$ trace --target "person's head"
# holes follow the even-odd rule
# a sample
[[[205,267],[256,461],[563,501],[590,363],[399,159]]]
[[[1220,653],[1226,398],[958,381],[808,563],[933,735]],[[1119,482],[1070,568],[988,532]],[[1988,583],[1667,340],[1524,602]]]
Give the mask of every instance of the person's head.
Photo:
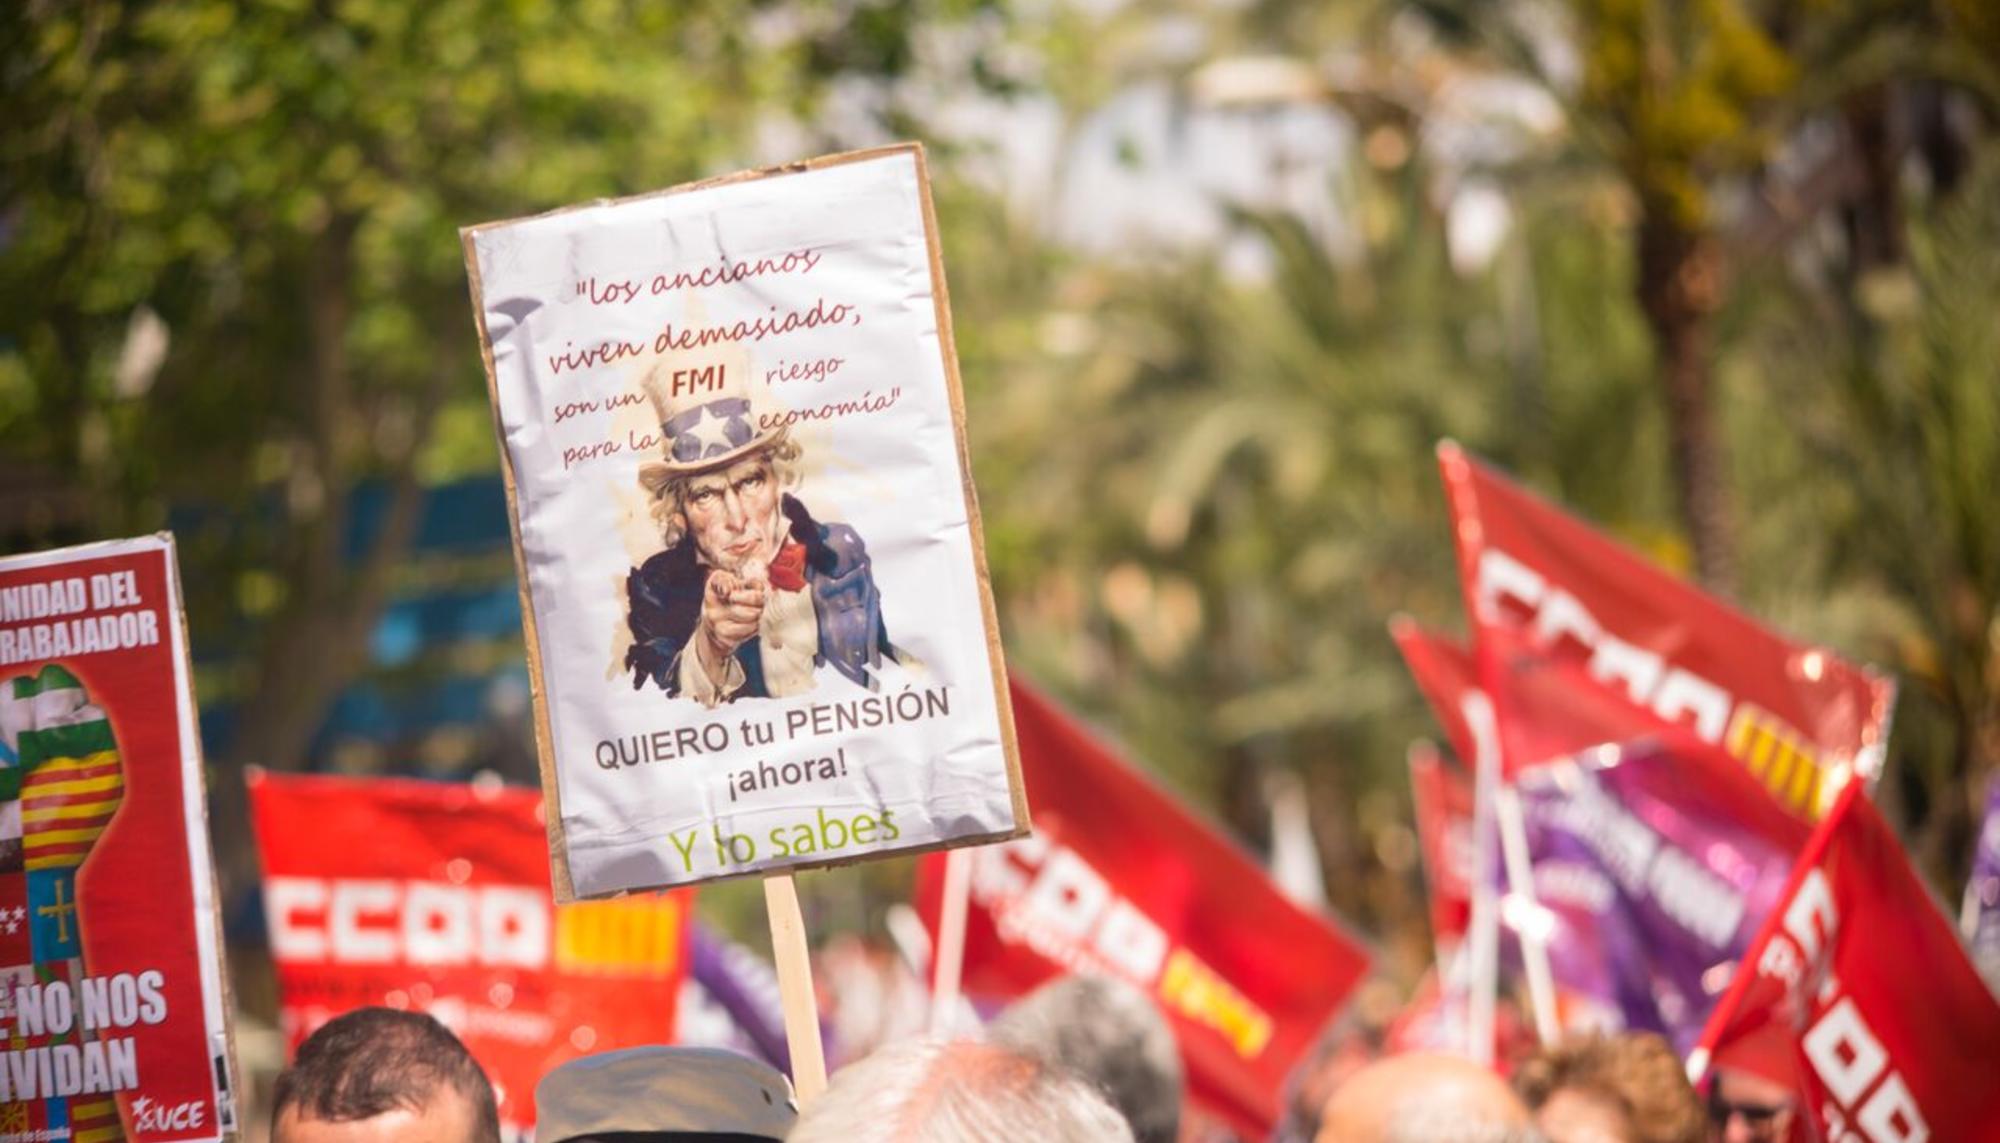
[[[1719,1066],[1714,1073],[1708,1096],[1709,1138],[1724,1143],[1766,1143],[1790,1139],[1795,1109],[1794,1095],[1785,1086],[1755,1073]]]
[[[768,564],[782,542],[781,492],[798,484],[800,447],[783,427],[765,428],[747,387],[725,368],[718,378],[692,379],[689,370],[663,362],[642,380],[660,420],[662,459],[640,465],[639,480],[653,497],[652,514],[669,549],[691,536],[705,562],[732,573],[751,563]]]
[[[1626,1033],[1618,1035],[1585,1037],[1546,1049],[1524,1063],[1515,1075],[1515,1086],[1534,1113],[1539,1126],[1556,1143],[1700,1143],[1703,1137],[1703,1110],[1672,1047],[1660,1036],[1648,1033]]]
[[[837,1073],[825,1093],[806,1107],[788,1143],[972,1143],[989,1140],[1019,1140],[1052,1143],[1130,1143],[1133,1134],[1124,1120],[1088,1082],[1048,1062],[998,1045],[918,1039],[894,1043]]]
[[[498,1116],[494,1093],[483,1071],[454,1035],[428,1015],[371,1006],[349,1012],[326,1023],[302,1043],[291,1066],[277,1077],[273,1098],[272,1143],[498,1143]]]
[[[789,1081],[773,1067],[732,1052],[707,1048],[648,1046],[596,1054],[567,1062],[545,1075],[536,1087],[536,1143],[772,1143],[785,1138],[797,1118]]]
[[[992,1041],[1068,1068],[1094,1084],[1126,1119],[1139,1143],[1172,1143],[1178,1137],[1183,1080],[1181,1061],[1171,1028],[1156,1007],[1137,988],[1102,977],[1069,976],[1047,984],[1006,1009],[988,1030]]]
[[[1347,1007],[1323,1029],[1306,1056],[1288,1080],[1283,1113],[1274,1139],[1287,1143],[1299,1143],[1317,1138],[1321,1114],[1332,1093],[1349,1078],[1384,1055],[1388,1029],[1374,1018],[1358,1002]]]
[[[1488,1069],[1456,1057],[1419,1053],[1384,1059],[1360,1069],[1334,1091],[1322,1113],[1318,1143],[1543,1143],[1523,1106],[1506,1083]]]
[[[798,484],[799,444],[785,440],[750,453],[727,465],[698,472],[663,477],[653,489],[652,514],[669,549],[690,536],[703,559],[712,566],[734,572],[751,563],[769,564],[782,542],[786,523],[779,509],[783,493]]]

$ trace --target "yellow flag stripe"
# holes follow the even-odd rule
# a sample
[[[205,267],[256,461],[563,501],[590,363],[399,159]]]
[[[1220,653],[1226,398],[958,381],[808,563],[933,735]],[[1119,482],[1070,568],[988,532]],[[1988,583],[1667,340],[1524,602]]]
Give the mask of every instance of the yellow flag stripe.
[[[1797,760],[1797,753],[1788,743],[1779,741],[1775,750],[1773,764],[1763,775],[1765,782],[1772,792],[1782,798],[1788,780],[1792,774]]]
[[[1729,753],[1749,763],[1755,744],[1753,737],[1757,730],[1756,724],[1746,711],[1740,710],[1731,721],[1727,736],[1726,747]]]
[[[1761,778],[1765,776],[1770,767],[1773,750],[1776,745],[1776,738],[1767,731],[1752,727],[1745,719],[1744,724],[1747,728],[1745,736],[1750,739],[1747,761],[1753,773]]]
[[[43,783],[31,782],[23,788],[23,801],[31,804],[39,797],[53,796],[69,794],[104,793],[120,790],[122,786],[122,777],[116,773],[102,777],[78,780]]]
[[[85,855],[81,850],[49,856],[31,857],[25,863],[27,870],[34,871],[73,869],[80,865]]]
[[[1811,755],[1803,751],[1799,753],[1798,764],[1790,790],[1790,799],[1795,805],[1810,806],[1820,780],[1820,771]]]
[[[109,818],[121,803],[121,799],[113,798],[108,800],[70,803],[47,807],[25,809],[22,814],[23,823],[84,819],[98,817]]]
[[[87,842],[95,839],[104,831],[105,825],[99,825],[92,828],[76,830],[51,830],[25,833],[24,838],[26,850],[31,854],[40,848],[76,842]]]
[[[73,757],[59,757],[46,760],[35,766],[33,772],[37,775],[78,771],[98,767],[117,764],[119,755],[114,751],[101,751],[86,755]]]

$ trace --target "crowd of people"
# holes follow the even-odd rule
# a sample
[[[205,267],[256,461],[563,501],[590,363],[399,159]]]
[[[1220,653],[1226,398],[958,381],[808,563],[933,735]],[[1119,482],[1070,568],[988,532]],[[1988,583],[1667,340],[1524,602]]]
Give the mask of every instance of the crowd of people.
[[[903,1039],[835,1072],[826,1091],[801,1108],[785,1075],[766,1063],[716,1048],[653,1046],[606,1052],[573,1060],[549,1072],[535,1088],[536,1143],[671,1143],[788,1140],[798,1143],[970,1143],[980,1141],[1170,1143],[1183,1137],[1184,1072],[1168,1022],[1144,996],[1125,985],[1094,977],[1065,977],[1041,988],[998,1016],[980,1040]],[[1319,1054],[1296,1090],[1316,1096],[1295,1110],[1282,1135],[1324,1143],[1745,1143],[1789,1139],[1791,1110],[1783,1093],[1750,1076],[1719,1072],[1706,1100],[1697,1095],[1667,1041],[1648,1032],[1575,1038],[1514,1062],[1509,1076],[1459,1057],[1421,1052],[1363,1058],[1349,1051]],[[274,1089],[272,1143],[500,1143],[494,1088],[453,1034],[427,1014],[368,1007],[336,1017],[307,1038]]]

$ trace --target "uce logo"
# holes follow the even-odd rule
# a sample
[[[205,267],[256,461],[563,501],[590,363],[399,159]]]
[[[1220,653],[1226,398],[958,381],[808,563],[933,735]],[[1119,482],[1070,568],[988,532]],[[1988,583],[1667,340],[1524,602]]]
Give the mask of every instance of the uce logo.
[[[196,1130],[203,1126],[205,1106],[201,1101],[193,1101],[169,1107],[143,1095],[133,1100],[134,1128],[140,1134]]]

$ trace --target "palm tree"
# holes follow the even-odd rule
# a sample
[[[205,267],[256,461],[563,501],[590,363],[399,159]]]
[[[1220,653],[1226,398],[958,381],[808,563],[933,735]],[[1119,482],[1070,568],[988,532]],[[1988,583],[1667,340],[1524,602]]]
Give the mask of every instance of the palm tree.
[[[1972,169],[1950,197],[1917,210],[1905,236],[1906,265],[1878,269],[1863,281],[1850,307],[1841,295],[1773,282],[1771,316],[1746,348],[1771,382],[1770,404],[1788,410],[1798,447],[1777,449],[1751,475],[1756,493],[1780,518],[1768,543],[1785,547],[1784,564],[1803,573],[1817,609],[1838,621],[1852,639],[1883,651],[1906,681],[1897,719],[1894,779],[1886,793],[1917,826],[1916,849],[1934,875],[1955,884],[1968,856],[1983,783],[2000,760],[2000,500],[2000,340],[1991,309],[2000,291],[2000,168],[1990,158]]]

